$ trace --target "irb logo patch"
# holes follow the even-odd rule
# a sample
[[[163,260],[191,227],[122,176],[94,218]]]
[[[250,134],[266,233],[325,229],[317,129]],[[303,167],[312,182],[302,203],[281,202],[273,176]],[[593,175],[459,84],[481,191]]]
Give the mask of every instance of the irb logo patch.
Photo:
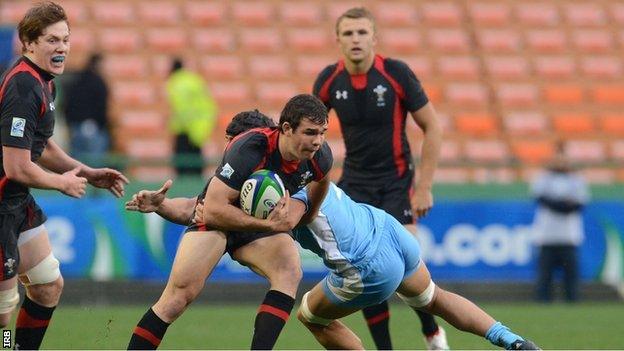
[[[23,118],[14,117],[12,120],[10,135],[14,137],[23,137],[25,128],[26,120]]]

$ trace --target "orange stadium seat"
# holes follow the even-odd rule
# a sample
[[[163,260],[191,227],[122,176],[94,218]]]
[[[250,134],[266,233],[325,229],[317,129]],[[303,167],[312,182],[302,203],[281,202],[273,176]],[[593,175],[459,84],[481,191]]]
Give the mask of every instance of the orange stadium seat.
[[[104,68],[105,76],[117,79],[141,79],[147,77],[148,73],[148,67],[143,57],[139,55],[106,55],[104,58]]]
[[[624,140],[616,140],[611,142],[610,149],[610,157],[615,160],[620,161],[624,161]]]
[[[548,118],[541,112],[535,111],[512,111],[503,115],[502,121],[505,129],[513,136],[543,134],[549,130]]]
[[[440,160],[442,163],[447,162],[456,162],[461,161],[463,157],[462,148],[460,142],[456,140],[448,139],[444,139],[441,146],[440,153]]]
[[[570,25],[575,27],[580,26],[604,26],[607,22],[605,13],[600,3],[593,3],[589,2],[585,3],[575,2],[571,2],[564,5],[564,11],[566,20]]]
[[[444,99],[442,91],[442,88],[438,85],[431,83],[424,83],[423,85],[425,93],[426,93],[428,98],[432,103],[436,104],[442,102]],[[457,95],[459,93],[455,91],[452,92],[453,95]]]
[[[445,52],[468,52],[470,47],[469,40],[466,32],[458,29],[432,29],[427,31],[429,45],[436,51]]]
[[[511,141],[513,153],[521,162],[528,164],[540,164],[552,158],[554,154],[554,146],[552,141],[543,139],[516,139]]]
[[[346,150],[343,139],[339,137],[340,138],[327,138],[327,140],[326,140],[330,147],[332,152],[334,159],[344,159],[346,152]]]
[[[476,26],[507,26],[510,22],[511,9],[509,4],[502,2],[468,2],[470,16]]]
[[[604,184],[613,184],[616,180],[617,174],[617,170],[613,170],[612,168],[598,167],[592,167],[588,168],[583,168],[580,172],[588,183],[597,184],[597,183]]]
[[[482,84],[474,82],[476,83],[451,83],[447,85],[445,95],[449,102],[457,106],[465,107],[466,106],[485,106],[488,102],[488,91]]]
[[[480,113],[460,113],[455,116],[455,123],[457,131],[463,134],[478,135],[490,135],[495,134],[499,131],[498,122],[495,116],[486,112]]]
[[[85,2],[79,1],[63,1],[61,4],[65,10],[71,25],[80,24],[86,23],[89,19],[89,12],[87,6]]]
[[[508,80],[526,77],[529,73],[529,65],[526,59],[521,56],[489,56],[485,58],[485,68],[492,77],[497,80]]]
[[[287,57],[279,55],[273,56],[257,56],[251,57],[248,63],[249,70],[252,76],[253,77],[267,80],[288,78],[292,75],[292,71],[289,59]]]
[[[317,27],[312,27],[310,28],[294,28],[290,29],[285,33],[288,45],[288,47],[293,49],[298,52],[307,54],[311,52],[323,52],[333,45],[330,34],[326,29]]]
[[[624,85],[620,84],[618,85],[599,85],[593,87],[593,100],[598,103],[603,104],[620,104],[624,103]]]
[[[295,60],[296,71],[298,76],[307,80],[315,79],[320,72],[328,65],[333,64],[337,61],[337,57],[329,55],[300,55]]]
[[[195,1],[186,1],[184,9],[185,16],[190,22],[192,24],[196,26],[216,26],[224,23],[226,19],[226,8],[227,4],[224,2],[209,2],[201,0],[197,0]]]
[[[555,56],[550,55],[546,56],[538,56],[534,58],[534,63],[535,71],[542,79],[549,78],[566,79],[575,77],[576,69],[574,58],[568,55],[559,55]]]
[[[601,162],[606,160],[607,156],[605,143],[599,140],[568,140],[565,144],[565,153],[572,161],[591,162]]]
[[[478,59],[471,55],[472,56],[441,56],[438,60],[437,64],[439,73],[446,79],[450,80],[459,79],[463,79],[476,80],[479,76],[480,72]]]
[[[303,26],[301,25],[315,26],[320,25],[323,17],[322,10],[321,12],[322,7],[315,3],[309,3],[303,2],[291,1],[289,2],[281,3],[279,10],[282,22],[291,26]]]
[[[584,94],[582,85],[572,84],[552,84],[544,86],[544,97],[547,103],[553,104],[574,105],[578,105],[582,103],[584,99]]]
[[[209,80],[216,79],[240,79],[245,76],[244,63],[242,58],[237,55],[204,55],[199,61],[199,66],[201,71]]]
[[[212,53],[219,52],[232,52],[236,47],[236,40],[234,35],[230,29],[226,27],[217,28],[203,29],[197,28],[193,30],[192,39],[194,49],[200,52]]]
[[[510,107],[529,107],[537,105],[539,98],[539,92],[536,85],[528,83],[505,83],[498,85],[495,89],[495,93],[498,100],[503,106]]]
[[[411,3],[399,1],[386,1],[374,7],[375,20],[379,22],[380,26],[385,27],[404,27],[417,25],[416,9]]]
[[[0,6],[0,23],[9,24],[13,24],[17,25],[21,20],[26,12],[31,6],[31,2],[21,2],[13,1],[15,2],[7,1],[3,1]]]
[[[516,15],[522,25],[527,27],[548,26],[557,26],[560,22],[560,18],[557,4],[547,1],[540,2],[515,2],[516,10]]]
[[[240,43],[241,47],[252,52],[267,52],[271,51],[276,52],[284,49],[282,39],[279,32],[275,29],[255,29],[248,28],[240,30]]]
[[[167,129],[167,118],[162,111],[148,110],[124,110],[119,112],[119,115],[117,119],[119,126],[127,132],[133,132],[145,134],[149,132],[158,132]]]
[[[147,137],[137,137],[136,135],[127,140],[126,149],[126,154],[131,157],[144,158],[169,158],[172,154],[170,139],[157,136]]]
[[[143,38],[141,34],[134,29],[114,28],[101,29],[99,33],[99,39],[102,50],[106,52],[115,53],[133,53],[139,51],[143,45]]]
[[[613,2],[609,2],[608,5],[610,5],[610,9],[607,11],[611,13],[612,18],[614,22],[615,23],[619,25],[624,25],[624,3]]]
[[[624,113],[620,111],[619,113],[609,113],[603,114],[600,118],[600,124],[602,132],[606,134],[615,136],[624,137]]]
[[[148,82],[127,82],[119,81],[121,82],[116,82],[111,90],[114,102],[127,106],[131,105],[138,106],[150,106],[156,102],[156,94],[155,87]]]
[[[380,33],[380,42],[382,47],[395,54],[413,54],[419,52],[422,46],[422,39],[419,30],[415,28],[384,28]]]
[[[358,2],[354,1],[335,1],[326,3],[326,7],[327,19],[333,25],[339,16],[343,14],[347,10],[354,7],[362,6],[362,4]]]
[[[590,133],[594,131],[594,120],[591,115],[587,114],[571,113],[564,113],[553,116],[553,124],[555,131],[561,134],[583,134]]]
[[[275,21],[273,3],[268,1],[238,1],[231,4],[232,17],[235,22],[242,25],[253,26],[267,26],[273,24]]]
[[[399,58],[405,62],[411,69],[416,75],[419,79],[428,77],[432,77],[433,71],[432,64],[430,58],[427,56],[399,56]]]
[[[565,33],[562,29],[558,28],[559,29],[531,29],[526,34],[526,42],[528,47],[533,51],[546,53],[553,52],[564,52],[567,48],[567,41]]]
[[[179,3],[172,1],[155,1],[151,0],[149,1],[144,1],[138,4],[138,15],[140,23],[147,25],[163,26],[164,25],[176,25],[180,20]]]
[[[72,26],[70,39],[71,49],[75,52],[86,53],[91,52],[94,50],[96,42],[95,40],[96,38],[90,28],[86,27],[81,27],[73,28]]]
[[[440,167],[436,170],[435,177],[435,181],[441,183],[465,183],[469,182],[470,178],[470,173],[468,169],[460,167]]]
[[[623,71],[623,62],[619,57],[613,56],[590,56],[581,58],[581,70],[584,75],[589,78],[596,78],[604,80],[607,79],[619,79]]]
[[[239,81],[233,82],[209,82],[210,87],[213,97],[218,101],[219,105],[225,107],[239,105],[250,102],[251,94],[251,89],[247,83]]]
[[[168,166],[133,166],[128,169],[127,173],[134,179],[145,182],[161,182],[166,179],[171,179],[175,178],[176,174],[172,167]]]
[[[481,48],[486,52],[512,53],[520,51],[521,46],[521,39],[519,34],[516,30],[510,29],[488,29],[477,31],[477,41]]]
[[[327,138],[340,139],[342,138],[342,133],[339,120],[334,109],[333,109],[329,111],[329,116],[328,121],[329,119],[327,134]]]
[[[463,19],[463,12],[458,3],[441,1],[439,2],[426,2],[421,4],[420,12],[419,13],[421,18],[425,25],[430,26],[449,26],[454,27],[460,25]]]
[[[269,106],[278,107],[283,107],[286,102],[292,97],[300,92],[298,88],[295,84],[288,82],[281,82],[277,83],[269,82],[259,82],[256,86],[257,97],[258,101]]]
[[[96,19],[99,24],[104,25],[130,25],[136,23],[136,17],[135,10],[133,5],[134,3],[123,1],[112,1],[101,2],[97,1],[91,3],[91,13],[93,18]]]
[[[177,54],[183,51],[187,48],[187,35],[184,29],[179,27],[163,28],[153,27],[148,30],[146,34],[146,40],[148,47],[156,52]]]
[[[505,141],[496,139],[477,140],[473,139],[465,142],[464,144],[465,156],[470,160],[478,162],[502,162],[508,160],[510,155],[508,147]]]
[[[473,182],[482,183],[510,183],[516,180],[515,170],[511,169],[507,167],[498,167],[494,168],[488,167],[478,167],[473,170],[472,179]]]
[[[599,53],[612,52],[614,45],[613,38],[609,30],[591,30],[585,29],[583,30],[577,30],[572,33],[572,40],[577,50],[578,51],[586,53]]]

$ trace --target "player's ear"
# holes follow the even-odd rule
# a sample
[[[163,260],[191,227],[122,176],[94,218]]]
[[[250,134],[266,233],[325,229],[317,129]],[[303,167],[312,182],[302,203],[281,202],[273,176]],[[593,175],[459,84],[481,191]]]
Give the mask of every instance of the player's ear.
[[[283,124],[282,122],[281,129],[282,133],[286,134],[290,134],[289,135],[293,133],[293,130],[289,122],[284,122]]]

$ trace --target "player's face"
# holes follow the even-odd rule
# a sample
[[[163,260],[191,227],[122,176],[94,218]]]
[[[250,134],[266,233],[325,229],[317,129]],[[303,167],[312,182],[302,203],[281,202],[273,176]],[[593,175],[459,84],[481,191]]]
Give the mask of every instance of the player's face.
[[[285,129],[285,134],[290,141],[289,150],[292,156],[299,160],[312,159],[317,151],[319,150],[325,139],[325,135],[327,130],[327,123],[320,125],[314,123],[307,118],[303,118],[296,130],[291,129],[289,128]]]
[[[367,59],[374,55],[373,49],[376,44],[376,37],[373,24],[369,19],[365,18],[352,19],[350,18],[343,18],[339,24],[337,41],[345,59],[357,64]]]
[[[68,24],[64,21],[60,21],[49,26],[44,29],[42,35],[38,37],[35,41],[26,44],[27,51],[26,56],[38,66],[48,72],[55,75],[59,75],[63,73],[65,66],[65,61],[70,48],[69,38],[70,34]]]

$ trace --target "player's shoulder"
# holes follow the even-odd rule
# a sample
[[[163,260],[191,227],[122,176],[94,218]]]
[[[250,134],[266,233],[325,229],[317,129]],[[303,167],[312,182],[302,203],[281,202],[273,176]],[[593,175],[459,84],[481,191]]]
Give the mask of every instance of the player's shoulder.
[[[407,72],[412,72],[412,71],[408,64],[403,61],[399,59],[389,58],[383,58],[384,67],[387,72],[391,74],[404,74]]]
[[[19,71],[18,73],[12,74],[7,75],[3,83],[8,87],[15,89],[20,95],[24,95],[29,93],[35,88],[40,86],[40,82],[31,73],[24,71]]]
[[[326,159],[333,160],[333,155],[330,147],[328,143],[325,141],[315,155],[314,158],[318,160],[322,159]]]
[[[254,128],[238,135],[228,143],[226,147],[226,151],[233,151],[238,152],[242,149],[250,150],[254,149],[258,149],[264,151],[274,137],[273,133],[274,134],[276,130],[275,128]]]
[[[325,81],[331,77],[333,73],[340,69],[341,65],[340,66],[340,62],[335,62],[335,63],[327,65],[323,70],[321,70],[317,77],[317,81]]]

